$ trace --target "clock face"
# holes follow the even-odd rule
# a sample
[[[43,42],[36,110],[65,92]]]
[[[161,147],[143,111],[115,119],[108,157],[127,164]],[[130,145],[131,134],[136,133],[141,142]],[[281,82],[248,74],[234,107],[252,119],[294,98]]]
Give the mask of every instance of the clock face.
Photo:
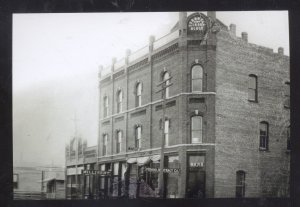
[[[193,18],[189,21],[188,26],[191,31],[202,31],[204,30],[206,26],[206,22],[205,21],[202,17],[198,16],[197,16]]]

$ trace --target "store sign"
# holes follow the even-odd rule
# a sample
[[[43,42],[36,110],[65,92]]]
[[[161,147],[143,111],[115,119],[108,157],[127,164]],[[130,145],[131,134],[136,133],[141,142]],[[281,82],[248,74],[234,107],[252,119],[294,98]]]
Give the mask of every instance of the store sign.
[[[82,170],[82,174],[87,175],[111,175],[112,172],[110,171],[106,171],[92,170]]]
[[[180,173],[180,168],[165,168],[164,167],[163,172],[168,173]],[[160,169],[158,168],[145,168],[145,171],[150,172],[160,172]]]
[[[204,165],[204,163],[202,162],[197,162],[195,163],[190,163],[190,167],[203,167]]]

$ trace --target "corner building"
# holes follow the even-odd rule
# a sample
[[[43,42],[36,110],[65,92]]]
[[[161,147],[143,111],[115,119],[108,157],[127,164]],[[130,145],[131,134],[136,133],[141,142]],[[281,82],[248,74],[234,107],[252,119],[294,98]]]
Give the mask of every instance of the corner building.
[[[249,43],[247,33],[243,32],[241,37],[236,36],[236,26],[231,24],[229,28],[216,18],[216,12],[209,12],[205,15],[201,13],[194,13],[188,16],[186,12],[180,12],[178,21],[168,35],[156,40],[152,35],[149,39],[149,45],[133,53],[127,50],[125,58],[118,61],[113,59],[109,74],[103,75],[99,72],[100,81],[98,158],[97,163],[98,170],[112,172],[111,176],[99,176],[99,190],[106,196],[125,196],[130,198],[143,197],[157,197],[161,144],[164,136],[164,154],[164,197],[169,198],[258,197],[264,196],[273,197],[289,196],[289,127],[290,123],[289,98],[289,58],[283,54],[283,47],[276,52],[271,49]],[[165,90],[165,123],[163,123],[163,101],[160,82],[165,81],[173,84]],[[174,171],[169,169],[179,169]]]

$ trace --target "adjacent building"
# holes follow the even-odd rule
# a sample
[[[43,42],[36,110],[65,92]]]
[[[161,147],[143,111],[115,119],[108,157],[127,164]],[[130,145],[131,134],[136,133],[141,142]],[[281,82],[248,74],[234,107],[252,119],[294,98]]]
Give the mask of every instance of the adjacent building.
[[[64,182],[65,178],[65,172],[64,168],[58,167],[43,167],[15,166],[13,169],[13,191],[15,200],[30,200],[53,199],[65,199],[65,186]]]
[[[188,16],[186,12],[180,12],[178,21],[169,34],[157,40],[151,35],[148,45],[134,53],[127,51],[125,58],[119,60],[113,59],[109,74],[99,74],[99,134],[96,157],[93,163],[94,175],[81,175],[84,183],[86,178],[93,179],[92,197],[126,197],[130,198],[145,197],[158,197],[160,192],[159,184],[160,164],[164,158],[163,175],[163,198],[209,198],[232,197],[289,197],[290,124],[289,85],[289,58],[280,46],[276,52],[271,49],[248,42],[248,34],[243,32],[240,38],[236,33],[236,27],[233,23],[228,27],[216,18],[216,12],[209,12],[205,15],[197,12]],[[84,164],[92,165],[84,161],[79,165],[85,169]],[[82,184],[80,189],[86,188],[87,184]],[[163,147],[163,157],[160,155]],[[68,162],[68,168],[72,165]]]

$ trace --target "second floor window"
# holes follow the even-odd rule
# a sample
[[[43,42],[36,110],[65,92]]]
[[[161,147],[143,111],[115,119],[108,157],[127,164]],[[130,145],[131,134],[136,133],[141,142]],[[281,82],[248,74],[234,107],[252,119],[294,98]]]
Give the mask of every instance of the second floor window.
[[[107,155],[107,150],[108,138],[108,134],[104,134],[103,137],[103,148],[102,151],[103,149],[102,155],[103,153],[103,156]]]
[[[138,107],[142,105],[142,96],[141,98],[142,92],[142,85],[140,82],[136,84],[136,107]]]
[[[122,111],[122,105],[123,99],[123,95],[121,90],[120,89],[117,93],[117,113],[123,112]]]
[[[248,100],[253,102],[257,102],[258,101],[257,90],[257,76],[252,74],[250,76],[249,74],[248,81]]]
[[[193,116],[191,119],[191,143],[202,143],[202,131],[203,125],[202,120],[202,116],[200,116],[196,115],[198,116]]]
[[[245,197],[245,172],[243,171],[237,171],[236,174],[236,197]]]
[[[167,119],[165,120],[164,129],[164,142],[165,146],[169,146],[169,120]]]
[[[119,130],[117,133],[116,146],[116,153],[120,153],[121,151],[122,136],[122,131]]]
[[[141,126],[136,126],[135,129],[135,147],[138,149],[142,148],[141,147],[141,142],[142,136],[141,138],[142,134],[141,136],[142,131],[140,130],[142,130]]]
[[[164,85],[167,86],[170,84],[170,80],[167,80],[171,77],[170,76],[168,72],[165,72],[163,76],[163,81],[166,81]],[[169,98],[169,87],[167,87],[164,92],[165,98]]]
[[[103,99],[103,116],[106,117],[108,116],[109,105],[108,100],[108,96],[105,96]]]
[[[192,68],[191,75],[192,79],[191,77],[192,92],[202,92],[203,90],[203,68],[199,65],[194,65]]]
[[[260,150],[268,150],[269,138],[269,126],[267,122],[263,121],[264,122],[260,122],[260,144],[259,146]]]

